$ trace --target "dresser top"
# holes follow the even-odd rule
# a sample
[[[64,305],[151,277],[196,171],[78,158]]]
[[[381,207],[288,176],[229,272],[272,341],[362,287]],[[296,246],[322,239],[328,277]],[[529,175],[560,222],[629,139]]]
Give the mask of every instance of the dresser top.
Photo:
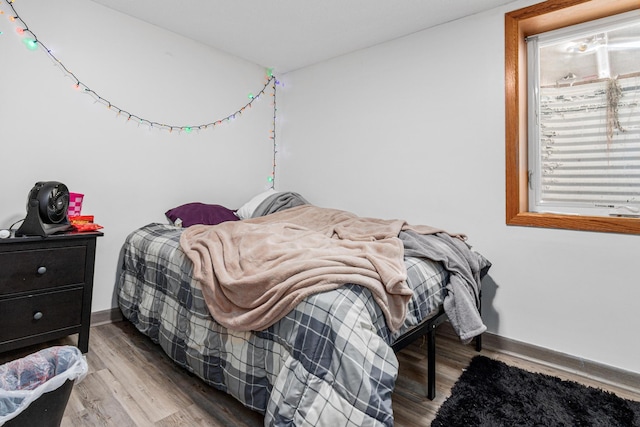
[[[12,244],[32,242],[58,241],[63,240],[76,239],[92,237],[99,237],[104,235],[101,231],[81,232],[74,231],[68,232],[56,233],[45,237],[37,236],[23,236],[15,237],[15,231],[11,231],[11,237],[0,239],[0,245],[7,244]]]

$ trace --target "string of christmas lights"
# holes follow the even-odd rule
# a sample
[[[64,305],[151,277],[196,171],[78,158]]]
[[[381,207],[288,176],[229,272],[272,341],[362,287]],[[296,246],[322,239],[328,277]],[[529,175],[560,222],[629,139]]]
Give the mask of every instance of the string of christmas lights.
[[[274,75],[272,68],[266,69],[265,83],[261,90],[255,94],[251,93],[248,94],[249,101],[239,109],[223,118],[206,123],[194,125],[178,125],[162,123],[144,118],[119,107],[93,90],[85,84],[58,59],[53,53],[35,34],[17,12],[13,4],[15,0],[2,0],[11,8],[11,16],[8,17],[10,21],[16,23],[16,32],[24,36],[22,40],[28,50],[37,50],[40,45],[53,62],[62,69],[65,74],[72,79],[74,88],[92,96],[96,102],[104,104],[108,110],[116,112],[117,117],[124,116],[128,122],[134,119],[139,125],[144,125],[152,129],[165,130],[171,133],[175,131],[189,133],[195,130],[197,131],[214,128],[236,118],[253,105],[254,102],[264,95],[269,87],[271,87],[273,99],[273,119],[270,139],[273,144],[273,160],[272,173],[268,178],[271,188],[275,188],[276,157],[277,153],[276,132],[276,117],[277,113],[276,102],[276,85],[281,84]],[[5,15],[4,11],[0,9],[0,15]]]
[[[271,183],[271,188],[274,188],[275,184],[276,159],[277,154],[276,133],[276,126],[277,104],[277,96],[276,87],[277,79],[273,84],[273,89],[272,93],[273,99],[273,119],[272,124],[271,137],[273,145],[273,157],[272,174],[269,178],[269,182]]]

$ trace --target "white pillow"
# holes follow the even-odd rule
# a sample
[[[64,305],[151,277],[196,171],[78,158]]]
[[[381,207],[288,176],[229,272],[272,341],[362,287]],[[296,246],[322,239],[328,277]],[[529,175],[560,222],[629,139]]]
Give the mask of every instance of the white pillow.
[[[268,197],[276,193],[276,191],[272,188],[268,190],[255,196],[241,207],[237,210],[236,214],[240,219],[244,219],[251,218],[252,214],[261,203]]]

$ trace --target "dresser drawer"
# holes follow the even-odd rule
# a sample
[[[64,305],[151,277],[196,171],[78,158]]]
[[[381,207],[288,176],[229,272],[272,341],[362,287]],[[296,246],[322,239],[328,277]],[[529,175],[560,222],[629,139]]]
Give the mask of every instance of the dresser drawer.
[[[83,287],[75,287],[57,291],[47,292],[0,300],[0,342],[8,341],[30,335],[35,335],[66,328],[79,327],[81,323],[81,319],[83,296]]]
[[[63,285],[84,283],[86,252],[86,246],[71,246],[58,248],[29,250],[0,253],[0,295],[5,295],[20,292],[30,291]]]

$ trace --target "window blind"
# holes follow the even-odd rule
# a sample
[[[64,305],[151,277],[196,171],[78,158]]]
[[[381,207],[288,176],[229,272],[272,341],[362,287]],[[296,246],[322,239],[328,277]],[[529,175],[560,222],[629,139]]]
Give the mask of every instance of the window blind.
[[[539,155],[537,176],[539,180],[537,187],[539,204],[551,206],[573,205],[587,208],[594,207],[640,206],[640,75],[614,79],[605,79],[572,85],[566,84],[540,88],[538,114]]]

